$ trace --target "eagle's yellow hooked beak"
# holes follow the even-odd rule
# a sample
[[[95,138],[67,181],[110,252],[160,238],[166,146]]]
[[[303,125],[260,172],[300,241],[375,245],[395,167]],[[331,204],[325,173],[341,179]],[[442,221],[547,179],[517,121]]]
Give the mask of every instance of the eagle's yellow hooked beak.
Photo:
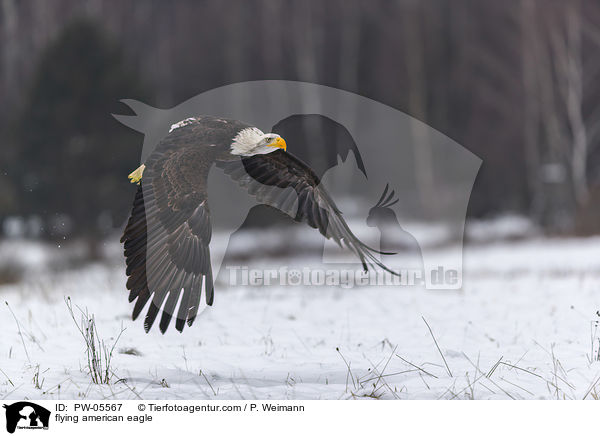
[[[277,137],[274,141],[268,144],[268,146],[280,148],[285,150],[283,151],[287,151],[287,147],[286,142],[283,138],[279,137]]]

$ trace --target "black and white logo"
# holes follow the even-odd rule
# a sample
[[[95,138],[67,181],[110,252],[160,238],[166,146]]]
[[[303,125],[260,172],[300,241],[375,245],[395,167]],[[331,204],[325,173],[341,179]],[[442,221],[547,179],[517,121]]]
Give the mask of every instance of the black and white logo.
[[[34,403],[23,401],[8,405],[4,405],[6,417],[6,430],[10,433],[14,433],[16,429],[48,429],[50,416],[51,412],[45,408]]]

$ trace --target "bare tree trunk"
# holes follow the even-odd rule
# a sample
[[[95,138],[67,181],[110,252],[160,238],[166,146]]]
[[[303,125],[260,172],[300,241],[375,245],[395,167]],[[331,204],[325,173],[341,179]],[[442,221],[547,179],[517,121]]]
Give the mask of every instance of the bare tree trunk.
[[[579,1],[567,2],[566,29],[567,49],[565,55],[564,73],[566,77],[566,90],[565,100],[568,118],[573,138],[572,157],[572,178],[577,202],[580,206],[585,203],[588,197],[587,170],[588,144],[586,127],[583,115],[583,76],[581,46],[581,6]]]
[[[564,135],[561,142],[561,146],[567,162],[570,166],[571,183],[577,205],[582,206],[587,199],[588,194],[587,177],[587,166],[588,146],[587,131],[583,113],[583,76],[581,46],[581,6],[579,0],[574,0],[564,4],[564,9],[556,21],[551,20],[548,26],[549,44],[555,75],[553,83],[557,89],[555,93],[560,99],[557,111],[564,118],[562,122]]]
[[[361,29],[361,4],[355,0],[344,2],[344,6],[340,8],[341,18],[341,34],[338,70],[339,68],[339,83],[341,88],[353,92],[358,92],[359,84],[359,64]],[[349,113],[350,125],[344,127],[352,129],[357,127],[359,122],[358,115],[358,99],[351,99],[352,104],[344,108],[345,113]],[[353,182],[360,182],[362,175],[357,171],[353,173]],[[340,179],[335,180],[337,186],[341,186],[341,179],[343,175],[341,172],[334,172],[334,177],[337,175]],[[336,138],[336,147],[340,146],[339,139],[341,138]],[[353,183],[347,185],[353,187]],[[342,132],[337,131],[338,135]]]
[[[405,33],[406,64],[408,75],[408,93],[410,114],[424,123],[427,123],[427,87],[425,82],[424,47],[423,36],[421,32],[420,11],[420,3],[406,5],[402,14]],[[411,124],[412,134],[416,144],[414,148],[415,156],[415,170],[420,202],[426,216],[436,216],[435,188],[435,183],[431,145],[428,135],[428,128],[416,120],[412,120]]]
[[[523,135],[526,154],[527,176],[532,217],[538,221],[541,217],[543,205],[543,189],[541,178],[541,161],[539,147],[540,138],[539,132],[540,114],[538,89],[536,73],[537,56],[539,51],[539,29],[535,7],[535,0],[522,0],[520,9],[522,40],[521,60],[522,64],[523,98],[525,118],[523,122]]]
[[[0,40],[0,51],[3,55],[2,64],[3,68],[2,75],[2,91],[5,101],[2,106],[7,107],[7,101],[11,102],[15,100],[14,91],[16,87],[14,86],[18,73],[17,69],[18,65],[19,44],[18,33],[18,21],[17,6],[14,0],[2,0],[2,9],[1,14],[2,20],[0,28],[2,31],[2,37]],[[4,115],[0,113],[0,116]]]

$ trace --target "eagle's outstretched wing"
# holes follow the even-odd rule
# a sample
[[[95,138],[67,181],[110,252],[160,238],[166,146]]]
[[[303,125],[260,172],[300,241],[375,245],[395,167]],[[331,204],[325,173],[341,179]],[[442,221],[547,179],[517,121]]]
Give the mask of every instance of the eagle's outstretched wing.
[[[127,287],[130,291],[129,302],[137,299],[133,312],[133,319],[137,318],[148,301],[152,298],[144,323],[145,330],[149,331],[164,303],[160,324],[160,332],[165,332],[173,316],[177,303],[181,299],[176,316],[176,329],[182,331],[186,321],[190,326],[196,317],[203,287],[205,291],[207,304],[211,306],[213,299],[213,283],[209,247],[212,233],[206,193],[206,179],[211,163],[203,164],[208,156],[201,147],[189,145],[172,145],[166,143],[156,149],[145,164],[143,180],[137,191],[132,212],[121,240],[124,244],[128,276]]]
[[[334,241],[340,246],[344,245],[359,257],[365,271],[374,264],[391,273],[396,274],[377,259],[373,253],[386,254],[367,246],[353,234],[333,200],[321,184],[317,175],[304,162],[282,149],[268,154],[245,157],[240,161],[226,162],[217,162],[217,166],[221,168],[260,202],[277,208],[289,214],[295,221],[305,222],[312,227],[318,229],[323,236]],[[273,185],[281,189],[272,190]]]

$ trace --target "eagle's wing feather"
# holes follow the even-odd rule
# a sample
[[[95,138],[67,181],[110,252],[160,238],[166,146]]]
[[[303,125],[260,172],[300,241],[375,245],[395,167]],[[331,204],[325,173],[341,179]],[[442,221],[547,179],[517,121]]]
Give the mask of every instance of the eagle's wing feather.
[[[360,258],[364,271],[374,264],[387,271],[396,274],[379,261],[373,254],[379,252],[367,246],[353,234],[333,200],[321,184],[317,175],[302,161],[290,154],[281,150],[272,153],[241,158],[241,162],[217,162],[217,166],[243,187],[260,202],[275,207],[292,216],[295,221],[305,222],[312,227],[318,229],[323,236],[334,241],[340,246],[344,245]],[[292,189],[272,189],[275,187]]]
[[[186,322],[191,326],[197,314],[203,285],[206,293],[206,304],[211,305],[213,301],[213,285],[209,247],[212,233],[206,191],[206,179],[210,165],[205,163],[208,156],[201,148],[193,145],[173,145],[166,143],[156,149],[147,160],[142,182],[137,191],[131,216],[121,240],[124,244],[128,276],[127,287],[130,291],[129,301],[137,299],[133,312],[133,319],[137,318],[148,301],[152,300],[143,325],[148,332],[163,307],[159,328],[165,332],[173,316],[176,315],[176,329],[182,331]],[[176,306],[179,301],[179,308],[175,314]]]

